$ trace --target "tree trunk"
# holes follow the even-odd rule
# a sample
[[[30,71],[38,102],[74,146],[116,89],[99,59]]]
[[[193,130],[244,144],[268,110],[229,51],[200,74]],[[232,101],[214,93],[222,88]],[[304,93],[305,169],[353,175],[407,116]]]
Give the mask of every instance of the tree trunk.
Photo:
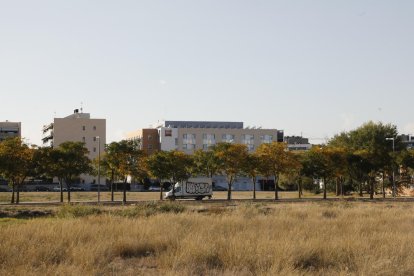
[[[114,171],[112,168],[111,173],[111,202],[115,201],[114,200],[114,186],[113,188],[114,184]]]
[[[375,181],[371,179],[369,180],[370,194],[370,199],[374,199],[374,185]]]
[[[254,177],[252,178],[253,186],[253,198],[255,201],[256,197],[256,177]]]
[[[324,184],[323,191],[323,199],[327,199],[327,191],[326,182],[326,178],[323,178],[323,186]]]
[[[385,181],[384,172],[382,175],[382,196],[385,200],[386,195],[385,197],[385,183],[384,179]]]
[[[63,183],[62,179],[59,179],[60,189],[60,202],[63,203]]]
[[[172,200],[175,200],[175,181],[174,180],[170,180],[170,181],[172,185]]]
[[[340,190],[341,196],[343,199],[344,195],[344,179],[341,178],[340,183]]]
[[[16,188],[16,204],[19,204],[20,200],[20,190],[19,189],[20,185],[17,185]]]
[[[336,192],[336,196],[340,196],[341,194],[341,187],[339,185],[340,181],[339,183],[339,178],[338,176],[335,180]]]
[[[71,196],[70,185],[67,185],[67,191],[68,199],[68,203],[72,202],[71,201]]]
[[[301,176],[298,180],[298,198],[301,199],[302,197],[302,193],[303,195],[302,190],[302,181]]]
[[[14,204],[15,202],[15,185],[16,184],[12,183],[12,191],[11,204]]]
[[[359,187],[359,196],[362,197],[363,197],[362,185],[362,181],[359,181],[359,185],[358,183]]]
[[[274,178],[275,186],[275,200],[278,200],[279,198],[278,191],[278,187],[279,175],[276,175],[275,173],[275,180]]]
[[[231,200],[231,195],[232,187],[233,177],[230,177],[228,180],[228,189],[227,200]]]
[[[126,198],[126,187],[127,179],[124,180],[124,184],[123,187],[124,185],[123,190],[123,202],[125,205],[127,201]]]
[[[159,180],[160,186],[160,199],[162,202],[163,198],[163,186],[161,180],[162,179]]]

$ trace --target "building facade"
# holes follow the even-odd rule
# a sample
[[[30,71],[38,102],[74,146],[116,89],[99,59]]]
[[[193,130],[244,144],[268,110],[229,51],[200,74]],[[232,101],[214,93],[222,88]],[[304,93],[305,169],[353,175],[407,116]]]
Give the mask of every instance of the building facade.
[[[150,147],[153,149],[166,151],[177,150],[190,154],[199,149],[206,150],[217,143],[224,142],[245,144],[249,151],[255,151],[260,144],[265,143],[270,143],[274,141],[283,142],[283,131],[275,129],[245,128],[243,122],[223,122],[201,121],[165,121],[150,129],[144,129],[129,133],[127,137],[129,139],[136,137],[142,139],[143,145],[143,149]],[[148,141],[150,136],[152,138],[156,137],[158,146],[154,140]]]
[[[21,138],[21,123],[19,122],[12,122],[6,121],[4,122],[0,122],[0,142],[8,138],[18,137]]]
[[[57,147],[64,142],[70,141],[75,142],[83,142],[88,150],[89,152],[88,157],[92,160],[97,159],[99,152],[103,153],[106,142],[106,119],[92,119],[89,113],[81,113],[76,109],[73,114],[63,118],[54,118],[53,123],[43,126],[43,146]],[[98,183],[98,177],[87,175],[81,175],[81,183]],[[106,179],[102,176],[100,183],[104,184]]]

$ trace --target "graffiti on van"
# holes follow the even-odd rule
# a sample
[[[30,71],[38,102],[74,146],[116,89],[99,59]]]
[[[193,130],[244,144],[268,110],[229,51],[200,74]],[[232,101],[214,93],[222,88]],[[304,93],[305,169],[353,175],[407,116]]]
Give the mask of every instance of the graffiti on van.
[[[187,182],[186,185],[186,192],[189,194],[206,194],[211,192],[211,186],[209,183],[191,182]]]

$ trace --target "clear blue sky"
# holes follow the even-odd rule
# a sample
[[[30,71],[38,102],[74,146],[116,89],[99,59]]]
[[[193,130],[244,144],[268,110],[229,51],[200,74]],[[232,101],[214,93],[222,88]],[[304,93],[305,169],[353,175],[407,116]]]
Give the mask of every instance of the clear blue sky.
[[[163,119],[184,120],[244,121],[245,125],[284,129],[286,134],[320,138],[329,137],[343,130],[350,130],[369,120],[396,123],[400,132],[414,134],[414,4],[413,0],[385,1],[381,0],[331,1],[259,1],[226,0],[174,1],[165,0],[131,1],[59,1],[5,0],[0,2],[0,120],[22,121],[24,135],[31,143],[40,144],[42,125],[51,122],[54,117],[63,117],[70,114],[83,103],[84,111],[95,117],[107,119],[108,141],[121,139],[125,133]]]

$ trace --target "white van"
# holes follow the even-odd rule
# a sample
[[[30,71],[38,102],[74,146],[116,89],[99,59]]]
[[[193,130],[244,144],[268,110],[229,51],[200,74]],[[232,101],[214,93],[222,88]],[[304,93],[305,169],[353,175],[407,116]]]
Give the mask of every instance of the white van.
[[[175,189],[175,195],[173,195],[173,189],[165,193],[165,199],[192,199],[201,200],[207,196],[210,200],[212,197],[212,182],[211,178],[191,178],[186,181],[178,182],[174,185]]]

